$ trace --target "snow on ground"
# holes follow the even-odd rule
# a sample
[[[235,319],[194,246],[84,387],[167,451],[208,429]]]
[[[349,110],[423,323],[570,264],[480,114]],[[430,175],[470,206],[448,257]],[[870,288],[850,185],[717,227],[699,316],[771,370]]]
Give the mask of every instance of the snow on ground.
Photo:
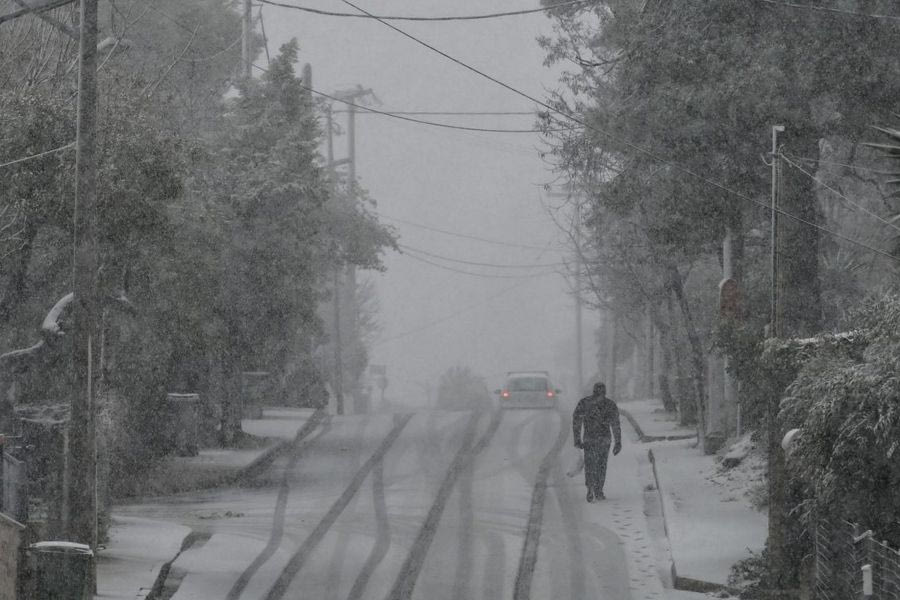
[[[113,600],[132,600],[144,598],[150,592],[162,566],[176,556],[190,531],[188,527],[163,521],[114,515],[110,532],[110,540],[98,554],[97,567],[98,589],[94,599]]]
[[[658,437],[662,438],[671,436],[682,437],[696,436],[696,429],[692,427],[686,427],[679,424],[677,416],[664,410],[660,400],[650,400],[632,400],[618,403],[620,410],[632,416],[639,424],[643,435],[650,437]]]
[[[293,440],[299,429],[313,413],[315,409],[275,408],[264,408],[262,419],[242,419],[242,427],[244,432],[253,436]]]
[[[760,476],[753,460],[730,472],[721,473],[715,457],[703,455],[694,445],[694,440],[656,442],[651,445],[654,453],[673,560],[679,577],[726,585],[731,565],[763,549],[767,530],[767,515],[755,510],[745,492],[754,486],[754,477]]]

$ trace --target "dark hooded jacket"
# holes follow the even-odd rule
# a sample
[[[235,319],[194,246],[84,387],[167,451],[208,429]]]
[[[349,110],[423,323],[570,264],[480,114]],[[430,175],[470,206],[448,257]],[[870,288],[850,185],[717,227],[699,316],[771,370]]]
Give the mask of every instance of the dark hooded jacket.
[[[612,400],[604,396],[598,400],[589,395],[579,401],[573,415],[573,432],[575,443],[581,442],[587,445],[602,444],[609,444],[613,436],[617,445],[621,445],[621,429],[618,408]]]

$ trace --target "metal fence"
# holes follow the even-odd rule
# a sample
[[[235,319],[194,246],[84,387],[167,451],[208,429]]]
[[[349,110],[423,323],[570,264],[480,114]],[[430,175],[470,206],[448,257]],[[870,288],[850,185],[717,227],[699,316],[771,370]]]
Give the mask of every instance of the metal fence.
[[[0,451],[0,457],[2,457],[2,463],[0,467],[0,510],[20,522],[27,520],[27,473],[25,463],[4,452]]]
[[[815,555],[813,579],[815,600],[853,600],[861,598],[876,600],[900,600],[900,551],[891,548],[886,542],[878,541],[872,531],[861,531],[861,527],[845,521],[835,524],[819,521],[815,526]]]

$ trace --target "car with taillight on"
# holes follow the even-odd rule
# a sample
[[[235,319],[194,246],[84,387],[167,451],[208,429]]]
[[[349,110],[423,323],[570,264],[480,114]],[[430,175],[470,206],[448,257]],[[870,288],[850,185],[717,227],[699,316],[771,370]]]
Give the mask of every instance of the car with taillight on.
[[[515,371],[508,372],[504,387],[494,391],[499,397],[500,408],[557,408],[557,396],[562,392],[552,386],[550,380],[548,372],[544,371]]]

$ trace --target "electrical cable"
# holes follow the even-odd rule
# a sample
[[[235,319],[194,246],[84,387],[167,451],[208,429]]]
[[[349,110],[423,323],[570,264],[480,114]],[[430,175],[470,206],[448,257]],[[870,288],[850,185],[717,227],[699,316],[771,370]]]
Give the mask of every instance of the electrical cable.
[[[866,13],[837,8],[817,6],[784,1],[782,0],[756,0],[767,4],[807,10],[852,16],[864,18],[880,19],[885,20],[896,20],[900,21],[900,16],[871,13]]]
[[[191,56],[185,57],[185,59],[194,62],[207,62],[215,59],[233,49],[236,45],[242,41],[242,35],[240,35],[232,42],[228,46],[221,50],[213,54],[203,57],[193,57]]]
[[[870,172],[875,174],[893,176],[900,175],[898,172],[886,171],[882,169],[878,169],[853,165],[845,163],[824,160],[807,157],[803,157],[782,153],[783,156],[788,157],[793,160],[815,165],[823,165],[838,166],[860,171]]]
[[[550,130],[534,129],[517,129],[489,128],[462,126],[419,119],[412,117],[404,116],[398,113],[384,111],[361,105],[340,98],[314,89],[299,83],[301,88],[319,96],[368,112],[401,120],[414,123],[449,129],[464,131],[490,133],[544,133],[570,131],[575,128],[566,128]],[[258,69],[265,70],[261,67],[255,65]]]
[[[4,163],[0,163],[0,168],[2,168],[43,157],[52,154],[60,152],[75,147],[75,142],[72,142],[63,146],[36,154],[17,159]]]
[[[545,247],[494,240],[447,230],[434,227],[394,217],[379,213],[379,217],[385,219],[430,231],[460,238],[472,240],[502,246],[534,250],[547,251]]]
[[[383,20],[430,22],[438,22],[459,21],[480,20],[541,13],[558,8],[586,4],[594,0],[574,0],[540,8],[475,15],[426,17],[385,15],[380,16],[329,11],[279,2],[272,0],[259,0],[265,4],[326,16],[350,18],[365,18]]]
[[[820,186],[830,191],[851,205],[886,225],[900,232],[900,228],[894,223],[869,210],[865,207],[849,198],[837,190],[827,184],[804,169],[798,164],[791,160],[782,153],[781,157],[790,165],[811,179]]]
[[[401,249],[427,256],[435,259],[472,266],[487,267],[501,269],[529,269],[552,268],[566,266],[565,262],[525,264],[504,264],[480,262],[451,258],[413,247],[402,244],[398,244]]]
[[[620,138],[601,128],[590,124],[576,116],[563,111],[520,90],[450,55],[443,51],[363,9],[348,0],[340,0],[345,4],[364,14],[368,15],[387,27],[458,65],[506,89],[511,92],[529,100],[585,128],[600,134],[656,161],[670,166],[722,191],[771,210],[767,204],[743,194],[677,163],[659,156],[655,153],[627,140]],[[781,209],[775,208],[777,213],[826,233],[900,262],[900,258],[875,248],[858,240],[846,236]]]
[[[394,115],[443,116],[536,116],[535,111],[388,111]],[[333,114],[349,113],[351,111],[345,110],[334,110]]]
[[[521,275],[493,274],[487,273],[480,273],[459,269],[438,263],[409,252],[404,252],[401,255],[437,268],[460,274],[490,279],[531,279],[548,275],[556,274],[556,271],[547,271],[540,273]]]

